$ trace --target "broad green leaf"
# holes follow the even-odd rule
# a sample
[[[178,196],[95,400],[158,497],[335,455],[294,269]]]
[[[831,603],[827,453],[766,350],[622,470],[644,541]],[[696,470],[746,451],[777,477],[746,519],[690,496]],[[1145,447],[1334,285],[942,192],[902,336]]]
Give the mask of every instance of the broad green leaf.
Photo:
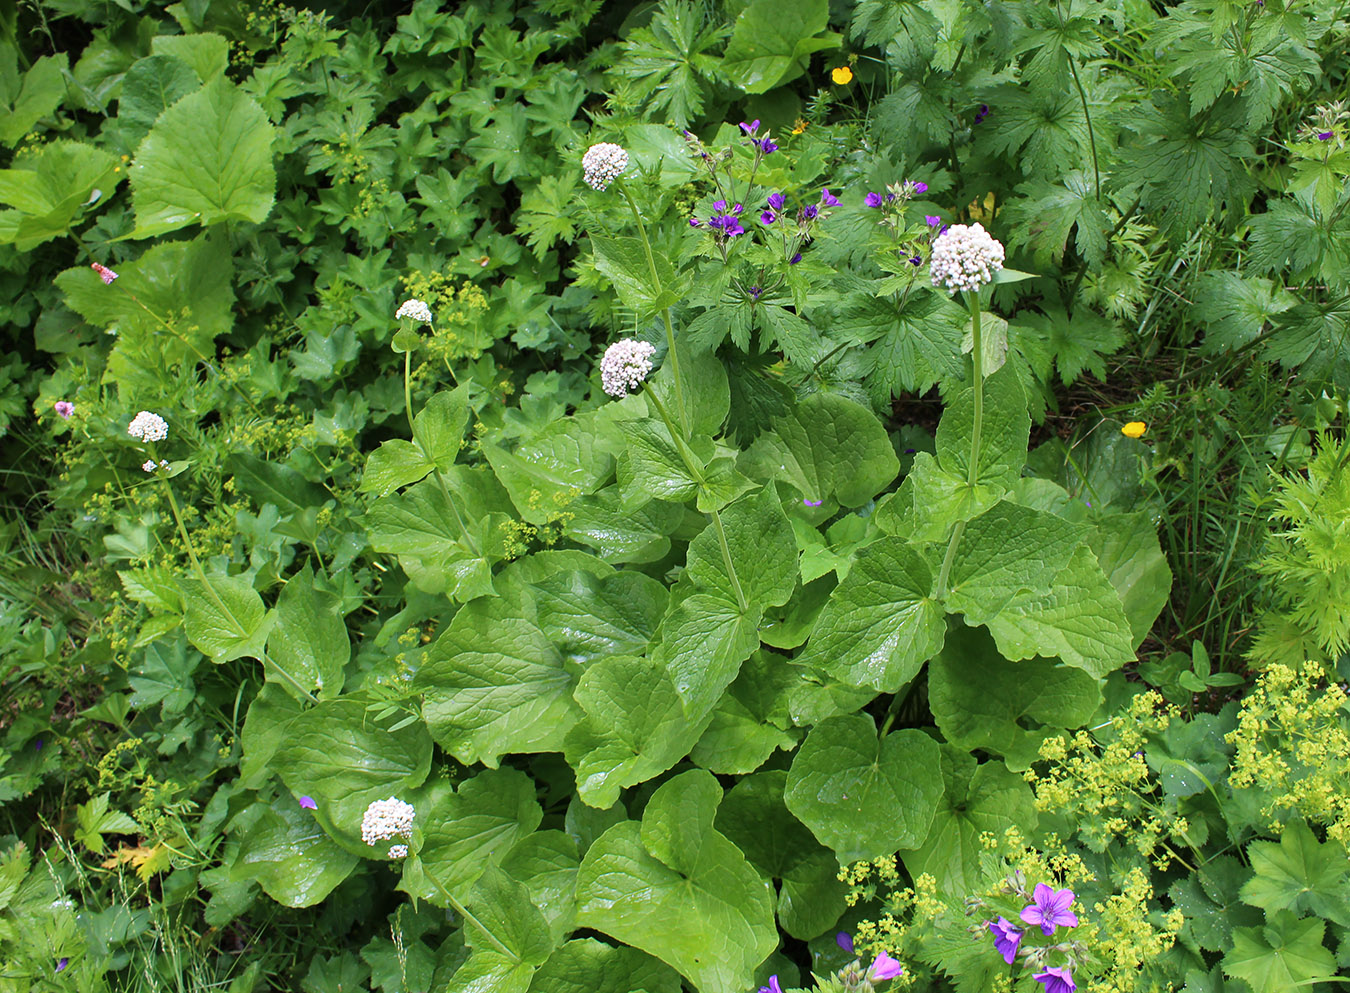
[[[185,630],[192,644],[217,664],[240,658],[263,658],[264,645],[276,615],[267,611],[261,599],[246,576],[207,575],[205,584],[196,579],[186,578],[180,580],[179,588],[185,608]]]
[[[314,589],[312,568],[307,563],[303,570],[289,580],[279,596],[275,608],[277,621],[268,637],[267,646],[272,664],[266,667],[266,676],[299,699],[303,697],[302,690],[317,692],[321,698],[332,698],[341,692],[345,668],[351,653],[348,631],[339,611],[339,600],[331,594]]]
[[[0,48],[0,142],[9,147],[16,145],[34,126],[40,119],[56,110],[67,92],[64,74],[67,70],[68,56],[63,52],[38,58],[24,74],[21,84],[18,80],[16,50],[13,46],[5,45]]]
[[[463,445],[463,434],[468,421],[468,389],[467,384],[448,391],[441,391],[433,395],[414,419],[417,439],[424,448],[427,457],[443,470],[453,465]]]
[[[841,865],[918,846],[927,835],[944,791],[937,742],[919,730],[909,729],[894,732],[879,741],[872,717],[861,714],[829,719],[813,727],[794,760],[786,782],[785,800],[788,808],[827,847],[835,852]]]
[[[522,882],[512,879],[498,867],[488,865],[471,887],[464,902],[473,916],[465,918],[465,943],[477,952],[491,951],[510,959],[517,966],[536,967],[542,964],[554,949],[555,943],[544,916],[531,900],[529,892]]]
[[[655,253],[650,264],[641,240],[633,236],[608,237],[592,234],[591,240],[596,269],[611,280],[615,290],[624,305],[641,313],[651,313],[678,302],[679,297],[675,292],[676,274],[669,259],[659,253]],[[652,263],[656,269],[655,279],[652,272]]]
[[[872,412],[845,397],[824,392],[813,394],[794,406],[789,415],[773,419],[774,432],[762,435],[745,455],[741,466],[758,478],[777,478],[791,482],[806,499],[823,500],[835,497],[846,507],[860,507],[893,481],[900,467],[884,427]]]
[[[560,830],[535,831],[512,847],[500,866],[507,876],[524,884],[534,905],[539,909],[547,923],[555,945],[575,929],[575,883],[580,864],[577,841]]]
[[[1006,364],[985,379],[983,386],[983,412],[978,465],[977,483],[1009,487],[1020,477],[1026,456],[1030,427],[1030,419],[1023,390],[1013,366]],[[968,479],[974,419],[974,386],[960,390],[944,410],[936,435],[937,457],[943,469],[964,480]]]
[[[537,623],[567,659],[583,664],[617,654],[640,655],[644,653],[666,609],[668,593],[661,583],[641,573],[626,570],[599,578],[591,572],[572,571],[557,573],[535,584],[533,591]]]
[[[663,620],[661,643],[654,656],[666,667],[691,719],[700,718],[710,711],[725,688],[735,679],[741,665],[759,646],[758,629],[761,613],[753,604],[746,613],[720,596],[699,593],[684,599]]]
[[[1010,769],[1019,773],[1036,760],[1041,741],[1066,729],[1079,727],[1092,717],[1102,697],[1096,681],[1088,673],[1043,659],[1011,662],[1001,656],[985,630],[955,627],[929,669],[929,702],[937,725],[949,742],[969,751],[982,750],[1002,755]]]
[[[1325,922],[1317,919],[1299,919],[1289,911],[1280,911],[1271,918],[1267,927],[1235,928],[1232,934],[1233,946],[1224,956],[1221,964],[1225,975],[1245,980],[1256,993],[1284,993],[1336,975],[1336,960],[1323,944]]]
[[[1027,837],[1036,824],[1037,816],[1031,791],[1020,775],[1013,774],[999,761],[977,764],[976,758],[961,748],[944,743],[941,747],[941,767],[945,790],[928,833],[922,844],[910,851],[900,853],[906,868],[913,878],[925,872],[935,879],[939,892],[954,896],[970,893],[981,884],[980,855],[985,849],[979,841],[984,832],[1001,839],[1007,829],[1015,826]]]
[[[374,492],[379,498],[422,479],[435,467],[414,442],[402,439],[391,439],[385,441],[368,457],[361,481],[360,492]]]
[[[685,575],[699,591],[716,595],[730,603],[737,603],[736,585],[750,606],[781,606],[791,597],[797,578],[797,550],[792,531],[773,485],[768,485],[753,496],[743,498],[720,511],[721,529],[714,520],[690,544],[686,561]],[[722,549],[723,536],[736,580],[734,585]]]
[[[898,491],[878,507],[877,526],[887,533],[907,538],[918,544],[946,542],[957,521],[968,521],[991,509],[1005,494],[1004,487],[995,484],[970,486],[965,478],[940,468],[935,458],[927,452],[919,452],[915,457],[913,466]]]
[[[698,481],[682,457],[678,446],[662,423],[651,420],[631,421],[628,426],[626,459],[620,463],[621,471],[626,466],[631,475],[627,482],[622,471],[619,478],[628,502],[634,502],[634,494],[644,494],[648,497],[682,503],[698,493]],[[695,471],[701,470],[703,466],[696,463]]]
[[[239,851],[230,868],[231,880],[255,880],[272,899],[288,907],[308,907],[320,903],[355,869],[360,859],[331,840],[319,825],[312,811],[302,808],[288,796],[274,801],[272,805],[254,804],[259,816],[246,820],[247,827],[237,831],[240,841]]]
[[[390,731],[399,714],[378,721],[363,701],[350,697],[321,702],[296,717],[287,725],[285,742],[275,755],[275,768],[288,788],[298,796],[307,795],[314,799],[318,808],[312,812],[329,836],[349,851],[371,858],[385,858],[387,846],[367,846],[361,839],[361,820],[369,804],[417,787],[426,778],[430,765],[433,745],[424,728],[415,723]]]
[[[711,715],[693,723],[686,718],[682,703],[665,670],[647,659],[616,655],[591,664],[578,682],[574,696],[587,716],[567,734],[563,747],[569,763],[576,771],[577,792],[587,804],[603,809],[614,805],[622,789],[643,782],[668,769],[690,752]]]
[[[818,843],[809,830],[789,812],[784,802],[787,772],[776,770],[756,773],[741,780],[727,794],[719,808],[715,824],[762,874],[782,881],[777,906],[780,924],[789,934],[807,941],[833,925],[844,911],[846,887],[837,879],[838,863],[831,853]]]
[[[679,975],[667,965],[635,949],[625,946],[615,947],[592,938],[571,940],[559,948],[535,974],[528,993],[630,993],[640,990],[650,993],[680,993]]]
[[[923,663],[941,649],[946,629],[945,611],[932,599],[932,576],[924,559],[901,539],[887,537],[863,549],[847,578],[834,591],[817,621],[809,643],[796,661],[856,686],[869,686],[884,692],[894,692],[917,675]]]
[[[1005,609],[987,623],[1002,653],[1009,659],[1020,661],[1037,655],[1056,656],[1098,678],[1135,659],[1129,624],[1117,594],[1098,564],[1090,548],[1084,545],[1078,548],[1047,594],[1025,593],[1013,599]]]
[[[967,623],[973,626],[987,623],[1019,595],[1047,593],[1091,529],[1055,515],[1002,501],[967,524],[957,550],[946,602],[947,610],[964,614]]]
[[[178,100],[201,87],[202,79],[189,64],[171,55],[158,54],[142,58],[132,65],[124,78],[118,105],[118,120],[126,124],[129,138],[137,140],[150,131],[159,115]]]
[[[416,856],[424,873],[447,891],[459,894],[489,866],[500,864],[516,845],[535,831],[543,816],[537,800],[533,780],[515,769],[485,770],[459,784],[456,791],[443,797],[426,813],[421,847]],[[433,887],[422,892],[425,897],[441,903],[440,891]]]
[[[1087,540],[1105,574],[1118,594],[1131,628],[1132,644],[1137,648],[1148,634],[1154,622],[1168,601],[1171,591],[1173,575],[1159,544],[1156,526],[1146,512],[1110,516],[1109,523],[1096,528]]]
[[[683,519],[684,511],[680,505],[659,500],[651,500],[634,510],[626,509],[616,487],[610,486],[589,497],[582,497],[569,506],[566,533],[568,537],[595,549],[597,554],[607,562],[639,564],[659,560],[668,553],[670,546],[669,536]]]
[[[1255,875],[1242,887],[1241,896],[1244,901],[1265,910],[1268,916],[1282,910],[1329,919],[1343,925],[1350,925],[1350,876],[1343,847],[1333,843],[1319,843],[1304,821],[1295,820],[1285,824],[1278,842],[1254,841],[1248,846],[1248,857]]]
[[[548,429],[543,436],[510,452],[497,445],[484,445],[483,450],[497,477],[507,490],[521,518],[536,525],[546,525],[556,520],[581,495],[592,492],[608,477],[612,462],[597,448],[595,434],[570,418]]]
[[[535,967],[516,961],[513,957],[505,956],[491,949],[475,951],[450,977],[443,993],[527,993]]]
[[[129,674],[128,682],[132,691],[129,703],[137,709],[150,707],[157,703],[162,703],[162,712],[165,716],[184,712],[195,698],[195,686],[192,675],[202,658],[198,652],[189,650],[181,630],[172,638],[161,638],[147,647],[142,660]]]
[[[285,514],[300,513],[313,506],[321,506],[329,496],[322,486],[311,482],[294,469],[274,462],[270,462],[245,453],[232,453],[226,461],[226,470],[233,474],[236,490],[252,497],[260,504],[272,503]]]
[[[821,36],[828,23],[828,3],[824,0],[803,0],[787,5],[771,0],[754,0],[737,15],[731,39],[723,56],[722,69],[735,85],[748,93],[764,93],[780,83],[798,76],[811,53],[839,46],[840,35],[830,32]]]
[[[720,775],[743,775],[758,769],[777,749],[789,751],[796,745],[796,738],[770,723],[764,722],[731,694],[724,694],[710,715],[710,721],[691,753],[691,758],[699,766]]]
[[[94,190],[100,190],[99,199],[111,196],[123,176],[116,158],[108,152],[83,142],[59,140],[47,142],[14,158],[11,168],[0,169],[0,203],[14,208],[9,223],[0,227],[0,243],[11,243],[21,252],[29,251],[51,238],[67,234],[72,223],[86,204],[90,203]]]
[[[221,75],[165,110],[139,147],[130,171],[137,225],[133,237],[153,237],[197,222],[207,226],[224,221],[263,222],[271,211],[276,184],[271,147],[274,130],[261,107]]]
[[[480,761],[495,769],[502,754],[561,751],[566,733],[581,715],[571,696],[576,677],[565,667],[562,655],[541,629],[527,618],[512,615],[509,608],[497,600],[479,600],[464,606],[428,652],[413,687],[423,694],[423,716],[436,741],[465,765]]]
[[[688,431],[691,436],[716,436],[727,417],[730,406],[730,392],[727,372],[723,360],[710,353],[693,354],[681,337],[677,337],[681,382],[683,386],[683,411],[688,420]],[[662,366],[648,381],[660,392],[660,396],[669,414],[678,421],[680,409],[675,392],[674,365],[668,351]],[[656,408],[651,406],[651,414],[657,416]]]
[[[588,849],[577,880],[578,925],[593,928],[654,955],[674,967],[703,993],[722,993],[751,986],[754,970],[777,946],[771,887],[746,861],[738,848],[712,827],[721,791],[710,774],[697,769],[677,776],[658,788],[648,803],[641,826],[629,820],[611,827]]]
[[[225,72],[228,66],[229,42],[224,36],[212,33],[194,33],[178,35],[159,35],[152,39],[151,49],[155,56],[167,56],[174,57],[191,67],[200,80],[208,83]]]
[[[300,703],[273,684],[264,683],[249,706],[240,737],[241,755],[239,770],[239,783],[249,789],[259,789],[270,780],[276,771],[272,761],[276,753],[287,741],[287,729],[291,720],[301,712]]]

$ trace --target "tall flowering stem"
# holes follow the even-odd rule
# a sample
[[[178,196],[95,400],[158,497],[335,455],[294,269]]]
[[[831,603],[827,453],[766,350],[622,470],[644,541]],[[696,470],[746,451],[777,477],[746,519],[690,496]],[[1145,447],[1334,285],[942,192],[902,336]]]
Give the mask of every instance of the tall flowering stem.
[[[670,309],[668,305],[663,310],[664,323],[669,354],[675,381],[676,404],[681,426],[687,432],[689,423],[684,405],[684,393]],[[644,248],[653,282],[659,293],[663,287],[656,267],[650,242],[639,210],[626,184],[620,180],[618,185],[626,200],[635,219]]]
[[[673,439],[687,470],[701,488],[706,482],[699,464],[687,447],[682,435],[676,428],[658,394],[654,389],[648,389],[647,395],[652,401]],[[710,515],[718,536],[720,548],[729,579],[739,607],[742,612],[747,611],[749,605],[741,586],[730,554],[729,545],[724,526],[718,511],[713,509]]]
[[[978,470],[983,414],[983,377],[981,313],[979,290],[966,291],[965,297],[972,316],[972,353],[974,369],[974,405],[970,455],[967,478],[967,485],[973,490],[978,480]],[[937,598],[945,597],[950,573],[966,522],[962,520],[955,525],[941,566],[937,583]]]

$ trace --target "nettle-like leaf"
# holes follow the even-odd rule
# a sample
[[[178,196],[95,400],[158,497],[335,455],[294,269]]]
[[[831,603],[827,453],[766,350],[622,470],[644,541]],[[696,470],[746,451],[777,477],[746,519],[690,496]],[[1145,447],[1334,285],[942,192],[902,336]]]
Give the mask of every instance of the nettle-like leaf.
[[[1078,94],[1070,87],[1045,89],[1009,88],[998,91],[994,98],[998,107],[988,139],[992,150],[1003,153],[1020,164],[1024,174],[1055,178],[1070,168],[1081,168],[1089,162],[1089,141],[1086,121]]]
[[[748,93],[763,93],[800,75],[809,56],[814,52],[837,47],[842,39],[837,33],[825,31],[829,16],[827,0],[804,0],[785,6],[775,0],[753,0],[737,16],[730,41],[723,56],[722,69],[731,82]]]
[[[793,762],[785,787],[786,806],[826,846],[835,852],[841,865],[921,845],[930,828],[943,792],[939,747],[931,737],[916,729],[899,730],[879,739],[872,717],[862,714],[824,720],[811,730]]]
[[[1239,272],[1211,271],[1198,276],[1192,313],[1205,329],[1200,349],[1213,353],[1230,351],[1251,343],[1265,330],[1272,318],[1297,304],[1297,297],[1271,280],[1259,277],[1245,276]]]
[[[935,721],[947,741],[966,750],[983,750],[1002,755],[1009,769],[1020,773],[1036,760],[1041,741],[1066,729],[1079,727],[1093,715],[1102,697],[1096,680],[1085,672],[1041,659],[1013,662],[1000,655],[987,632],[979,629],[962,628],[953,630],[929,669],[929,698]]]
[[[685,0],[665,0],[646,26],[635,29],[621,45],[622,56],[610,71],[618,77],[633,80],[654,117],[667,117],[676,127],[683,128],[702,114],[707,86],[722,77],[720,61],[712,52],[730,35],[730,26],[708,17],[706,11]]]
[[[271,149],[273,130],[262,108],[222,75],[164,111],[139,147],[130,171],[137,222],[135,237],[153,237],[197,222],[209,226],[224,221],[263,222],[271,211],[276,185]]]
[[[944,608],[933,599],[933,576],[925,559],[902,539],[886,537],[863,549],[848,575],[832,595],[816,623],[810,640],[797,662],[856,686],[869,686],[883,692],[895,692],[915,677],[922,665],[941,649],[947,628]]]
[[[1241,889],[1243,901],[1266,910],[1268,917],[1277,911],[1288,910],[1296,914],[1309,914],[1350,927],[1350,871],[1347,867],[1342,847],[1334,843],[1319,843],[1307,825],[1301,821],[1292,821],[1285,825],[1278,842],[1254,841],[1247,848],[1254,875]]]
[[[640,823],[624,820],[605,831],[587,850],[577,881],[578,925],[593,928],[652,954],[677,969],[699,990],[714,993],[752,986],[753,971],[777,946],[772,886],[748,863],[739,849],[712,826],[723,792],[710,773],[696,769],[669,780],[651,795]]]
[[[874,403],[884,404],[902,392],[925,393],[939,382],[958,379],[961,374],[960,346],[965,317],[963,310],[944,294],[917,288],[899,305],[888,299],[858,299],[848,305],[837,320],[837,329],[873,343],[865,351],[868,365],[865,384]]]
[[[1076,251],[1090,265],[1099,265],[1105,258],[1112,223],[1096,193],[1092,178],[1087,171],[1076,169],[1066,173],[1053,182],[1039,175],[1018,186],[1016,191],[1020,196],[1010,201],[1006,209],[1005,219],[1012,234],[1012,243],[1028,246],[1038,264],[1062,262],[1072,232]]]

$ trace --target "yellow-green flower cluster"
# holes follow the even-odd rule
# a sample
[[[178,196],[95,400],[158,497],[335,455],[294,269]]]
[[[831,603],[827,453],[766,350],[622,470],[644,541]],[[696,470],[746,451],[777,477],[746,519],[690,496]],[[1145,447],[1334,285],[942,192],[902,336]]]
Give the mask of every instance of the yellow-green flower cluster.
[[[1237,726],[1225,739],[1237,748],[1228,782],[1234,790],[1254,788],[1267,794],[1261,815],[1270,818],[1270,829],[1278,834],[1284,814],[1292,812],[1313,823],[1325,825],[1328,838],[1350,845],[1350,707],[1344,687],[1328,680],[1320,664],[1308,661],[1300,672],[1282,664],[1269,667],[1244,699]]]

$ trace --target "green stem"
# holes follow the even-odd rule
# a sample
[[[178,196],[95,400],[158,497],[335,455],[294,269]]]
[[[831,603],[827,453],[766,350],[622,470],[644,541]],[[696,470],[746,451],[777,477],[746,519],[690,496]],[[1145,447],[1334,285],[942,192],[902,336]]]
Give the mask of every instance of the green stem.
[[[432,875],[424,872],[424,877],[432,882],[435,887],[461,917],[475,926],[482,932],[497,951],[512,961],[520,962],[519,956],[514,953],[465,907]]]
[[[162,478],[176,524],[192,565],[200,583],[223,615],[241,632],[245,630],[244,626],[219,596],[209,581],[199,560],[196,555],[176,501],[172,487],[167,478]],[[282,677],[313,703],[319,702],[307,688],[280,666],[265,651],[261,654],[263,662]]]
[[[967,477],[967,486],[973,491],[978,479],[983,413],[983,377],[981,311],[978,290],[966,293],[967,304],[972,314],[972,351],[974,371],[974,406],[970,456]],[[954,528],[940,570],[937,582],[936,595],[939,600],[945,597],[951,570],[966,522],[962,519]]]
[[[436,480],[446,502],[450,509],[465,540],[475,557],[482,555],[464,522],[457,505],[431,453],[419,437],[415,424],[415,419],[412,413],[410,379],[411,352],[405,352],[404,384],[405,402],[405,411],[414,443],[432,466],[432,474]]]
[[[672,422],[668,412],[654,389],[648,389],[646,394],[652,401],[673,439],[687,470],[701,488],[705,483],[701,467],[688,449]],[[727,573],[740,610],[743,614],[749,607],[732,560],[724,526],[718,511],[714,508],[710,515],[717,532],[720,548]]]
[[[681,427],[687,431],[689,424],[684,405],[684,395],[671,315],[669,307],[664,307],[663,313],[668,349],[676,386],[676,403]],[[621,182],[617,185],[625,198],[635,219],[644,248],[654,286],[658,294],[664,288],[657,270],[651,245],[639,210],[626,185]]]

